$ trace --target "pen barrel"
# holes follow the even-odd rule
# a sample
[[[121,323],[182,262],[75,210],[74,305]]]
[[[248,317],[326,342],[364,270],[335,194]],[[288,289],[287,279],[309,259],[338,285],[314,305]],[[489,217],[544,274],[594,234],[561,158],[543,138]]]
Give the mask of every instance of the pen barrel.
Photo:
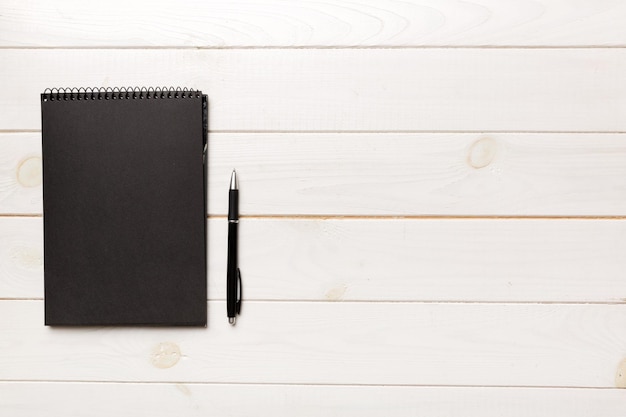
[[[236,190],[229,190],[229,202],[228,219],[229,221],[234,220],[238,220],[239,218],[238,205],[238,190],[234,189]]]
[[[235,317],[238,293],[237,292],[238,279],[237,266],[237,231],[238,223],[233,222],[229,222],[228,227],[228,248],[227,271],[227,313],[228,317]]]

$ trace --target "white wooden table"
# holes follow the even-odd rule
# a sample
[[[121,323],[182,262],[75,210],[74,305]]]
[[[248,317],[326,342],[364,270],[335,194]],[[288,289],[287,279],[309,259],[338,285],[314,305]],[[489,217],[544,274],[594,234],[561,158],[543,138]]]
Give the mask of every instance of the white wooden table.
[[[626,352],[626,3],[616,0],[567,2],[556,0],[473,0],[469,2],[417,0],[287,1],[280,0],[108,2],[2,0],[0,4],[0,413],[7,416],[295,416],[625,416],[626,408]],[[49,86],[191,86],[209,94],[209,328],[50,328],[44,327],[40,125],[39,94]],[[236,327],[229,327],[225,313],[227,179],[236,166],[241,187],[240,264],[245,277],[245,303]]]

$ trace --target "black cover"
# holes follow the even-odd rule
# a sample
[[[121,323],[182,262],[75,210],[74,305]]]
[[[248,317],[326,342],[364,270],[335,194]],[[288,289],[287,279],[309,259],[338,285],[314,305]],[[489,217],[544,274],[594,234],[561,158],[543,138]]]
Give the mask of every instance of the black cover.
[[[121,92],[92,91],[76,93],[66,91],[42,94],[43,189],[44,226],[45,325],[175,325],[206,326],[207,313],[206,258],[206,97],[199,92],[161,91],[148,93],[130,90]]]

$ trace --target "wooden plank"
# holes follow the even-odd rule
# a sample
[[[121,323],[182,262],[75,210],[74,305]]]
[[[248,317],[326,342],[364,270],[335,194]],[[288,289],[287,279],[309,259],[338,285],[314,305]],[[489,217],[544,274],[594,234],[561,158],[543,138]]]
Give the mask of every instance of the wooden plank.
[[[247,300],[301,300],[350,301],[354,300],[419,301],[623,302],[626,298],[626,282],[623,278],[626,260],[622,255],[626,249],[626,221],[562,220],[352,220],[242,219],[240,226],[240,261]],[[42,234],[41,218],[0,218],[0,298],[43,298]],[[221,300],[225,298],[225,285],[227,226],[225,219],[211,219],[208,224],[209,236],[208,298]]]
[[[121,409],[127,415],[169,416],[174,415],[197,416],[215,415],[273,417],[300,415],[325,417],[332,415],[363,417],[414,416],[447,417],[454,415],[469,417],[499,417],[505,415],[509,417],[546,416],[588,417],[592,415],[607,417],[623,417],[623,411],[626,406],[626,392],[615,389],[560,389],[456,387],[325,386],[277,385],[166,384],[52,383],[6,382],[0,384],[0,408],[13,417],[31,417],[35,415],[45,415],[49,417],[63,417],[75,415],[79,409],[82,416],[107,417],[118,415]]]
[[[210,96],[210,129],[221,131],[586,131],[626,131],[626,86],[623,75],[626,70],[626,49],[442,49],[348,49],[162,50],[1,50],[0,55],[4,73],[11,75],[0,80],[0,130],[40,129],[39,94],[49,87],[70,86],[185,85],[201,89]]]
[[[209,214],[227,214],[227,194],[223,190],[233,166],[237,168],[241,181],[241,210],[242,214],[385,215],[626,215],[626,135],[590,134],[296,134],[213,134],[210,139]]]
[[[33,298],[37,297],[42,298],[44,294],[43,279],[43,226],[41,218],[26,218],[14,217],[12,218],[0,218],[0,298],[12,298],[16,297]]]
[[[52,328],[43,326],[43,301],[0,301],[0,380],[134,381],[238,383],[457,385],[591,387],[614,387],[624,369],[626,305],[367,303],[273,302],[247,302],[235,328],[227,323],[224,302],[209,302],[209,328],[142,328],[134,327]]]
[[[41,134],[0,134],[0,214],[20,214],[31,213],[38,214],[42,212],[42,185]]]
[[[325,2],[265,0],[212,1],[188,0],[173,4],[162,1],[153,2],[151,7],[117,0],[95,7],[76,0],[55,1],[54,6],[42,0],[25,3],[17,0],[3,2],[2,20],[3,33],[0,46],[19,47],[24,46],[49,47],[68,46],[139,47],[143,46],[232,47],[422,46],[545,45],[567,46],[590,45],[626,45],[626,31],[622,23],[626,18],[626,8],[622,2],[613,0],[578,2],[516,0],[504,2],[488,0],[474,0],[470,3],[417,0],[399,2],[388,0],[329,1]]]
[[[454,133],[332,134],[286,133],[282,134],[214,133],[209,139],[209,215],[225,215],[228,207],[226,188],[232,167],[237,167],[241,181],[241,214],[249,215],[373,215],[452,216],[456,215],[626,216],[626,134],[472,134]],[[0,214],[41,214],[40,133],[0,133]]]

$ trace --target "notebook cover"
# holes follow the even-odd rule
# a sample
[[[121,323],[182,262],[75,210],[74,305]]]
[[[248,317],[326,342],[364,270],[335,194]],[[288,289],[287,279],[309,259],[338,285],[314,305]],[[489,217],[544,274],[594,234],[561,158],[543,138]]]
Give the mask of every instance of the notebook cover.
[[[205,164],[206,124],[206,97],[199,93],[176,98],[168,94],[140,97],[135,95],[113,93],[43,94],[42,104],[45,318],[45,325],[173,325],[206,326],[207,314],[206,255],[206,168]]]

